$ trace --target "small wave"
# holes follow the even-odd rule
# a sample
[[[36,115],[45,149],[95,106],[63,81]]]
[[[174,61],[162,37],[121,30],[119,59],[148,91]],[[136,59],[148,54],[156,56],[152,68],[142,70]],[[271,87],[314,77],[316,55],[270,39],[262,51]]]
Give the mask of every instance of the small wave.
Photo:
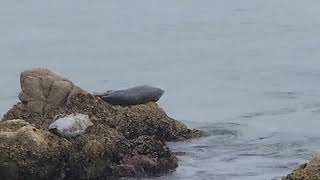
[[[304,94],[300,92],[290,91],[272,91],[270,92],[266,92],[263,94],[269,97],[276,98],[292,99],[299,98],[297,97],[302,95]]]
[[[283,109],[276,110],[272,110],[260,112],[251,113],[244,115],[240,116],[240,118],[255,118],[263,116],[270,116],[285,115],[293,113],[297,111],[296,109],[290,108],[281,108]]]
[[[235,12],[248,12],[250,10],[246,8],[236,8],[232,10]]]
[[[198,128],[201,129],[205,131],[210,135],[208,136],[218,136],[222,135],[223,136],[228,135],[237,136],[238,134],[238,130],[241,125],[242,124],[230,122],[219,122],[221,123],[217,123],[207,124],[204,126]]]

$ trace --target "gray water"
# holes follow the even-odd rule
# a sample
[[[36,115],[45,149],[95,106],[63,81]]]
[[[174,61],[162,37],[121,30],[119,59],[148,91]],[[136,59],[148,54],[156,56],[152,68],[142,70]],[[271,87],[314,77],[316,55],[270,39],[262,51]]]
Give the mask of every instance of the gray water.
[[[179,152],[184,151],[185,155],[179,157],[179,168],[170,175],[153,179],[240,180],[262,180],[279,179],[298,165],[308,160],[315,151],[320,150],[320,50],[320,1],[316,0],[169,0],[110,0],[106,1],[72,0],[65,1],[1,0],[0,4],[0,93],[0,113],[4,113],[16,102],[19,91],[19,73],[25,69],[33,67],[47,67],[64,75],[85,89],[92,91],[125,88],[141,84],[147,84],[162,87],[166,92],[159,104],[172,116],[195,128],[199,128],[209,132],[209,137],[190,141],[169,144],[173,150]]]

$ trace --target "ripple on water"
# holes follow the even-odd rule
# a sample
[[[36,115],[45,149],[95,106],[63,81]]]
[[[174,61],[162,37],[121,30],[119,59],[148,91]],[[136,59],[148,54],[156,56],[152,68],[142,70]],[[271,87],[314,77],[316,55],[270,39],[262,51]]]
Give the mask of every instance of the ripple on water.
[[[311,156],[312,152],[310,152],[306,146],[320,143],[320,139],[316,139],[309,137],[299,137],[277,132],[273,132],[259,136],[249,138],[243,135],[248,128],[250,127],[244,124],[229,122],[231,123],[218,123],[206,124],[202,129],[209,133],[208,137],[191,140],[185,142],[169,143],[170,148],[175,152],[179,152],[178,158],[180,162],[177,170],[168,176],[156,178],[157,179],[194,179],[205,180],[209,179],[218,180],[241,179],[245,180],[256,179],[278,179],[297,166],[306,159]]]
[[[297,111],[296,109],[292,108],[282,108],[275,110],[271,110],[259,112],[251,113],[240,116],[240,118],[248,118],[248,119],[261,117],[264,116],[272,116],[285,115],[293,113]]]

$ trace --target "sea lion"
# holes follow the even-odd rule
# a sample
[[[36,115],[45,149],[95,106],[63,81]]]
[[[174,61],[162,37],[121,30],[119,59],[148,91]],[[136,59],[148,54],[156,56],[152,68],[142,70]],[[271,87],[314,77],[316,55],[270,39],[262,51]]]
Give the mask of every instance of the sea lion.
[[[141,85],[143,86],[137,86],[132,88],[121,90],[110,90],[104,93],[94,93],[94,95],[100,97],[106,102],[112,105],[116,105],[127,106],[132,105],[143,104],[149,102],[157,102],[161,97],[164,93],[164,90],[158,88],[145,85]]]

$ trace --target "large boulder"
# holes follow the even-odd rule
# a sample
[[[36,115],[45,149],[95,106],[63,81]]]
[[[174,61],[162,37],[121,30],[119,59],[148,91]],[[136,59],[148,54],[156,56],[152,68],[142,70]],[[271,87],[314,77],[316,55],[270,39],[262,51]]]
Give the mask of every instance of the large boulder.
[[[202,131],[192,130],[182,123],[168,116],[156,103],[152,102],[145,104],[124,107],[111,105],[76,86],[70,81],[46,69],[34,69],[26,71],[21,74],[21,85],[22,91],[19,96],[21,101],[6,113],[0,125],[0,179],[68,179],[104,179],[112,177],[143,176],[159,175],[174,170],[177,166],[177,157],[169,150],[164,141],[182,140],[202,136]],[[57,119],[67,117],[72,113],[87,115],[90,119],[90,126],[86,127],[83,131],[72,138],[66,138],[57,135],[48,130],[49,125]]]
[[[314,155],[310,162],[302,165],[286,177],[283,178],[283,180],[320,180],[320,154],[318,153]]]
[[[86,93],[82,90],[79,87],[75,86],[72,82],[53,72],[47,69],[42,69],[38,68],[36,69],[27,70],[21,73],[20,78],[20,82],[22,91],[19,95],[19,98],[23,104],[24,103],[28,110],[35,112],[41,113],[44,111],[49,111],[56,108],[65,106],[70,96],[71,95],[79,93]]]

